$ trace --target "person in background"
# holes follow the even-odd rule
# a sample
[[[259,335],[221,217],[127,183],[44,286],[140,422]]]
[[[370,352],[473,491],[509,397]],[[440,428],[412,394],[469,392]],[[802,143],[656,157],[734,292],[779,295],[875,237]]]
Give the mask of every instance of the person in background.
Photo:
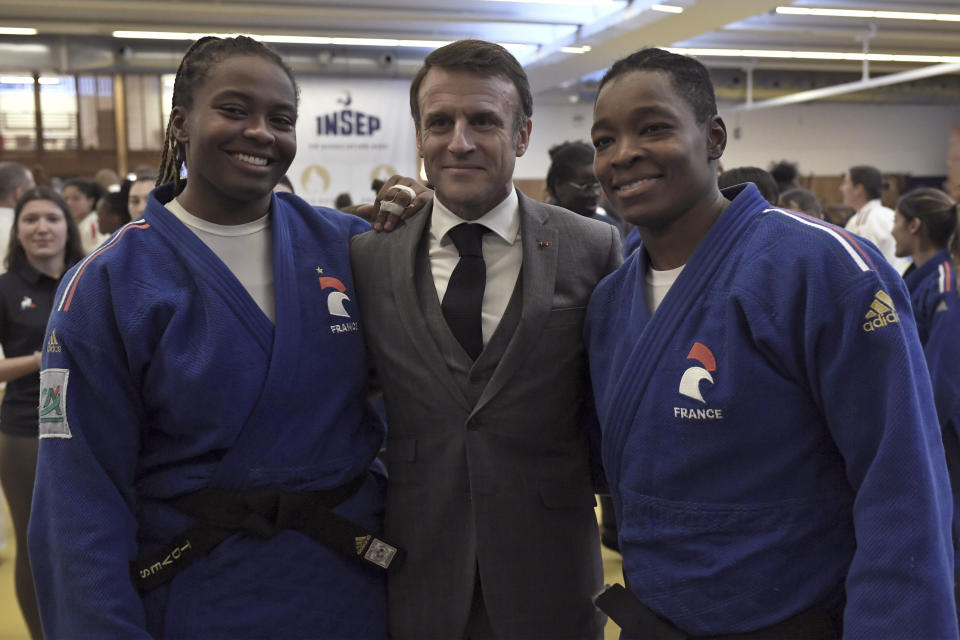
[[[96,206],[104,191],[96,181],[83,178],[73,178],[65,182],[62,189],[63,199],[67,204],[80,232],[82,245],[85,253],[89,254],[100,245],[104,238],[100,235],[97,220]]]
[[[9,503],[17,545],[17,554],[14,574],[17,599],[31,636],[38,639],[42,636],[28,553],[27,534],[37,457],[39,378],[42,351],[57,347],[52,344],[44,344],[44,332],[52,308],[55,291],[64,272],[83,257],[77,228],[66,204],[53,189],[41,188],[26,189],[16,204],[12,233],[5,249],[4,274],[0,276],[0,338],[5,356],[0,362],[0,381],[8,382],[0,410],[0,481]]]
[[[107,168],[101,168],[94,176],[94,181],[101,187],[102,193],[114,193],[121,190],[122,182],[118,175],[114,170]]]
[[[653,638],[654,628],[666,627],[672,637],[957,639],[958,630],[953,595],[953,551],[950,537],[951,493],[933,395],[905,284],[874,246],[820,221],[769,205],[752,183],[720,191],[715,167],[727,144],[726,126],[718,114],[710,72],[694,58],[646,48],[614,63],[599,84],[592,129],[596,174],[618,211],[640,230],[642,247],[596,287],[587,311],[584,333],[602,435],[603,464],[617,511],[626,590],[599,598],[603,604],[621,603],[637,626],[625,631],[626,638]]]
[[[274,191],[286,192],[291,194],[295,193],[295,191],[292,183],[288,176],[284,175],[277,184],[274,188]]]
[[[550,197],[551,204],[565,208],[582,216],[614,225],[622,236],[622,228],[616,218],[600,207],[602,189],[593,172],[593,148],[583,141],[560,143],[549,150],[551,161],[546,178],[546,184]]]
[[[845,205],[853,208],[855,212],[846,223],[845,229],[864,237],[874,243],[886,259],[900,274],[908,267],[908,261],[895,255],[895,242],[891,234],[894,222],[894,211],[882,205],[881,196],[887,186],[880,171],[872,166],[861,165],[852,167],[844,174],[843,180],[839,188]]]
[[[41,374],[40,443],[29,542],[44,631],[49,638],[338,638],[386,640],[385,569],[397,552],[378,539],[386,482],[377,456],[385,430],[367,402],[367,366],[348,253],[349,237],[370,228],[360,218],[313,207],[296,196],[272,191],[295,158],[299,87],[277,52],[250,37],[220,38],[206,36],[189,47],[176,74],[159,180],[144,212],[63,278],[48,326]]]
[[[34,186],[34,180],[31,171],[23,165],[15,162],[0,162],[0,250],[6,251],[9,244],[11,231],[15,215],[14,207],[19,199],[26,191]],[[4,265],[6,256],[4,255],[0,263],[0,274],[5,271]]]
[[[825,219],[825,217],[819,201],[814,193],[802,187],[794,187],[781,193],[778,202],[779,206],[803,213],[819,219]]]
[[[796,180],[799,174],[797,164],[786,160],[782,160],[771,165],[769,172],[776,184],[777,190],[781,194],[787,190],[797,188]]]
[[[339,210],[343,211],[349,208],[354,206],[350,194],[345,192],[338,195],[335,200],[334,207]]]
[[[106,238],[112,234],[130,221],[130,217],[127,207],[128,196],[122,190],[119,192],[111,192],[106,194],[100,199],[97,210],[98,216],[98,226],[101,235]]]
[[[149,194],[156,185],[158,176],[155,170],[146,170],[140,169],[133,177],[122,191],[126,190],[127,198],[127,208],[130,219],[135,220],[139,219],[143,214],[147,206]]]
[[[722,172],[718,177],[718,187],[722,189],[746,183],[753,183],[766,201],[772,205],[776,205],[779,198],[779,192],[776,181],[768,172],[757,167],[746,166],[733,168]]]

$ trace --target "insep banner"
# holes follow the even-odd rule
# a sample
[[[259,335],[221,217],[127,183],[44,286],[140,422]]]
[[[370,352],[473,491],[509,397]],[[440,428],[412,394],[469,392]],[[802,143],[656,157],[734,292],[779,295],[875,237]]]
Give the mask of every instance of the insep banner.
[[[377,178],[384,180],[394,174],[416,176],[418,165],[413,122],[409,109],[409,80],[309,78],[300,81],[301,93],[297,128],[298,152],[288,174],[297,194],[313,205],[332,206],[338,194],[349,193],[354,203],[372,202],[375,194],[371,189],[371,182]]]

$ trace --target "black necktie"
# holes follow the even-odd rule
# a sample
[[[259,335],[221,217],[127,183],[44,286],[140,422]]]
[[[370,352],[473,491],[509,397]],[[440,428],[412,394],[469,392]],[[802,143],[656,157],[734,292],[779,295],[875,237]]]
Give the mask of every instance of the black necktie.
[[[483,348],[481,315],[486,276],[486,270],[482,252],[482,235],[490,230],[481,224],[468,224],[464,223],[456,226],[448,232],[460,254],[460,259],[451,275],[441,306],[446,322],[454,335],[472,359],[476,360]]]

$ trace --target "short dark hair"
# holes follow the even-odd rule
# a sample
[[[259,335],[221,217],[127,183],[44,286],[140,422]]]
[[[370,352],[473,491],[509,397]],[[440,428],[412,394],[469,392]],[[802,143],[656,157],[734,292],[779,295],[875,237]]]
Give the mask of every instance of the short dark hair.
[[[24,188],[29,185],[29,171],[26,166],[16,162],[8,161],[6,162],[0,162],[0,201],[5,201],[12,198],[17,189]]]
[[[792,185],[798,176],[798,169],[796,163],[792,163],[786,160],[782,160],[771,165],[769,172],[774,179],[781,188],[785,185]]]
[[[439,48],[428,54],[411,83],[410,90],[410,106],[416,129],[420,130],[419,90],[425,77],[432,68],[466,71],[485,77],[498,77],[511,81],[515,87],[519,98],[519,103],[515,121],[516,132],[520,130],[533,113],[533,100],[528,78],[523,68],[513,55],[503,47],[495,43],[474,39],[463,39]]]
[[[795,209],[818,217],[822,216],[822,206],[814,193],[802,187],[794,187],[781,193],[779,197],[779,206]]]
[[[691,107],[698,123],[702,123],[718,114],[713,83],[706,67],[694,58],[669,52],[658,48],[645,48],[615,62],[602,78],[598,88],[598,95],[605,85],[620,76],[633,71],[650,71],[661,72],[669,75],[674,89]]]
[[[776,182],[769,172],[757,167],[747,166],[730,169],[722,173],[718,178],[718,186],[722,189],[747,182],[755,184],[761,195],[771,204],[778,204],[779,190]]]
[[[38,200],[47,200],[52,202],[63,212],[67,226],[67,240],[65,248],[65,267],[69,268],[82,259],[84,255],[78,227],[71,214],[68,206],[59,193],[49,187],[33,187],[25,192],[18,200],[15,206],[14,221],[3,265],[9,270],[15,270],[28,262],[25,252],[17,237],[17,228],[22,210],[28,202]]]
[[[572,142],[568,141],[552,147],[549,151],[551,162],[546,178],[546,187],[555,200],[557,196],[556,187],[562,182],[567,181],[577,168],[587,165],[592,166],[595,152],[593,146],[581,141]]]
[[[176,72],[172,100],[172,107],[182,107],[189,110],[192,106],[194,90],[207,79],[210,72],[216,65],[234,55],[258,56],[276,64],[286,75],[290,81],[299,101],[299,88],[291,70],[283,61],[279,54],[267,45],[252,38],[242,35],[223,39],[212,35],[203,37],[194,42],[184,55]],[[173,181],[175,195],[182,191],[183,185],[180,175],[180,167],[185,161],[185,148],[176,138],[172,129],[173,109],[167,124],[157,185]]]
[[[73,187],[80,191],[86,197],[94,200],[94,209],[105,192],[104,188],[98,183],[93,180],[86,178],[71,178],[64,182],[61,189],[61,193],[68,187]]]
[[[884,191],[888,188],[879,169],[871,166],[861,165],[852,167],[847,171],[851,182],[855,185],[861,185],[864,187],[868,200],[879,199]]]
[[[896,204],[896,211],[909,220],[920,219],[926,229],[931,242],[940,249],[946,248],[957,228],[957,204],[944,192],[934,188],[926,187],[921,187],[912,190],[900,197]]]
[[[336,196],[334,205],[336,209],[342,209],[346,207],[352,206],[353,203],[350,194],[346,192],[339,194]]]

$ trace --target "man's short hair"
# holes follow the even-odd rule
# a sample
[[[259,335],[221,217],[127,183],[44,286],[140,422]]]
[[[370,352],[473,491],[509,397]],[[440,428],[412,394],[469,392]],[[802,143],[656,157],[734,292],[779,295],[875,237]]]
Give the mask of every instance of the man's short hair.
[[[435,50],[428,55],[412,81],[410,88],[410,106],[416,129],[420,130],[419,90],[426,75],[434,67],[447,70],[467,71],[485,77],[498,77],[511,81],[515,87],[519,98],[519,103],[515,121],[516,131],[520,130],[532,115],[533,101],[528,78],[523,68],[513,55],[503,47],[497,44],[477,39],[464,39],[449,44]]]
[[[863,185],[868,200],[879,199],[883,193],[889,186],[884,180],[881,171],[875,167],[866,165],[853,166],[848,170],[848,174],[853,185]]]
[[[7,161],[9,162],[0,162],[0,202],[5,202],[12,199],[17,189],[23,189],[28,188],[31,184],[30,174],[27,168],[20,163]]]
[[[650,71],[661,72],[669,75],[674,89],[691,107],[699,124],[718,114],[713,83],[705,66],[692,57],[676,54],[657,48],[645,48],[615,62],[603,77],[598,88],[598,93],[607,83],[624,74],[634,71]]]

